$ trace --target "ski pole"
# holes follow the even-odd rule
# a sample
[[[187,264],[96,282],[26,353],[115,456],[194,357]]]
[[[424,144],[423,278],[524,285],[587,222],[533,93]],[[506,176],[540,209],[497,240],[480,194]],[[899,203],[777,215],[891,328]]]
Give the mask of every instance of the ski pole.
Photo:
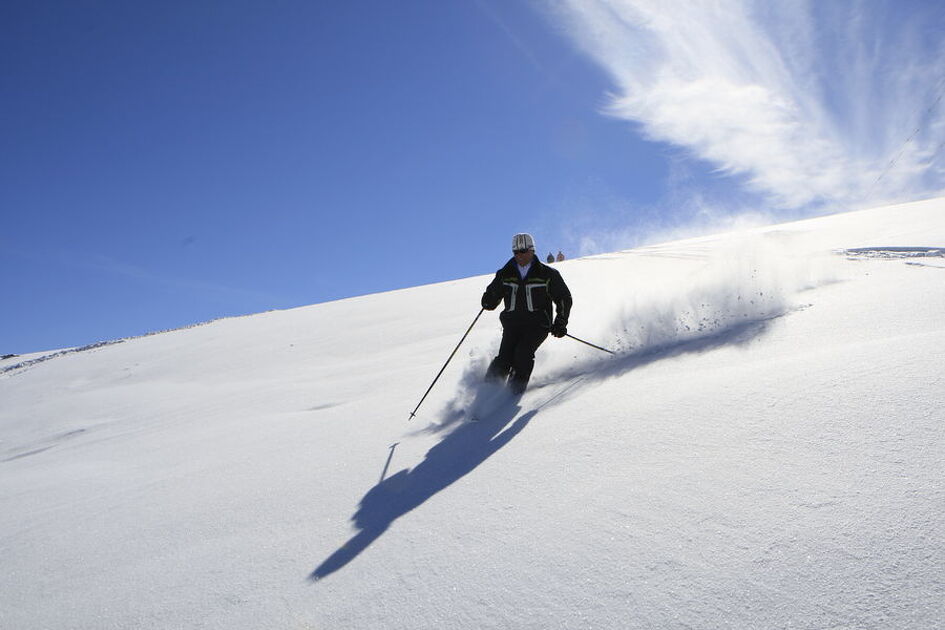
[[[473,321],[441,369],[415,408],[410,414],[409,420],[413,418],[427,396],[465,339],[468,335],[479,318],[486,309],[482,308]]]
[[[588,342],[566,333],[565,337],[566,336],[571,338],[579,342],[612,355],[616,355],[616,353],[612,351],[607,349]]]

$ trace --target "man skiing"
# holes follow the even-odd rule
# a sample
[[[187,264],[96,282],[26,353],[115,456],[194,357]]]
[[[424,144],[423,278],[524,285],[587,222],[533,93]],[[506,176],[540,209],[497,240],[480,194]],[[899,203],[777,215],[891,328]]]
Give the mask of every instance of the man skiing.
[[[572,302],[571,294],[558,271],[540,262],[536,256],[533,237],[525,232],[514,236],[512,242],[513,257],[496,274],[482,296],[481,305],[487,310],[494,310],[503,300],[505,308],[500,315],[503,331],[499,352],[488,368],[487,379],[507,383],[514,394],[521,394],[527,386],[534,364],[534,355],[549,333],[558,338],[567,335],[567,325]],[[556,312],[553,317],[552,303]]]

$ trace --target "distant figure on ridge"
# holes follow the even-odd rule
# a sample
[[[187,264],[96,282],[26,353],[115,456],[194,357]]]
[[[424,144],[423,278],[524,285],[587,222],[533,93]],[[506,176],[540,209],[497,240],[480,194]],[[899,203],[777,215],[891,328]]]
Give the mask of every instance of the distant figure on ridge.
[[[559,250],[556,260],[557,262],[561,262],[565,260],[565,255],[563,254],[561,250]]]
[[[513,394],[521,394],[525,390],[534,366],[534,354],[550,333],[559,339],[567,334],[567,325],[572,302],[570,291],[558,271],[540,262],[535,255],[535,244],[531,234],[521,233],[514,236],[512,242],[513,257],[498,271],[482,296],[481,305],[485,310],[493,310],[504,300],[505,309],[500,315],[503,331],[499,351],[487,370],[486,379],[508,384]]]
[[[546,258],[546,262],[550,264],[555,262],[555,257],[550,251],[548,255]]]

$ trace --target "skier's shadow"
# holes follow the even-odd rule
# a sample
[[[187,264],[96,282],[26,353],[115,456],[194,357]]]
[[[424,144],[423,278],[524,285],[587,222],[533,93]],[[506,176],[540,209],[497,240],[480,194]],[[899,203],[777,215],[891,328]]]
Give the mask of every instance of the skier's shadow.
[[[325,578],[349,563],[385,532],[396,519],[412,510],[473,470],[517,435],[537,413],[537,409],[516,417],[521,408],[515,400],[509,400],[494,412],[476,422],[463,422],[426,453],[424,460],[412,469],[404,469],[378,483],[365,494],[351,520],[358,531],[354,536],[326,559],[310,574],[309,579],[315,581]]]

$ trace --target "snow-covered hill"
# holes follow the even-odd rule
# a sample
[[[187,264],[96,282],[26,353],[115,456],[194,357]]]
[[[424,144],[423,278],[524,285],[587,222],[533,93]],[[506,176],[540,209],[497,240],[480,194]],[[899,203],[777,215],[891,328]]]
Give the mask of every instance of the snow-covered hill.
[[[473,318],[489,275],[285,311],[272,312],[75,351],[4,359],[0,370],[0,628],[201,628],[941,628],[945,612],[945,259],[945,200],[938,199],[568,261],[558,265],[575,297],[570,333],[620,351],[616,358],[568,339],[549,339],[540,351],[532,387],[521,400],[474,424],[463,420],[500,333],[496,313],[485,313],[413,421],[407,416]]]

